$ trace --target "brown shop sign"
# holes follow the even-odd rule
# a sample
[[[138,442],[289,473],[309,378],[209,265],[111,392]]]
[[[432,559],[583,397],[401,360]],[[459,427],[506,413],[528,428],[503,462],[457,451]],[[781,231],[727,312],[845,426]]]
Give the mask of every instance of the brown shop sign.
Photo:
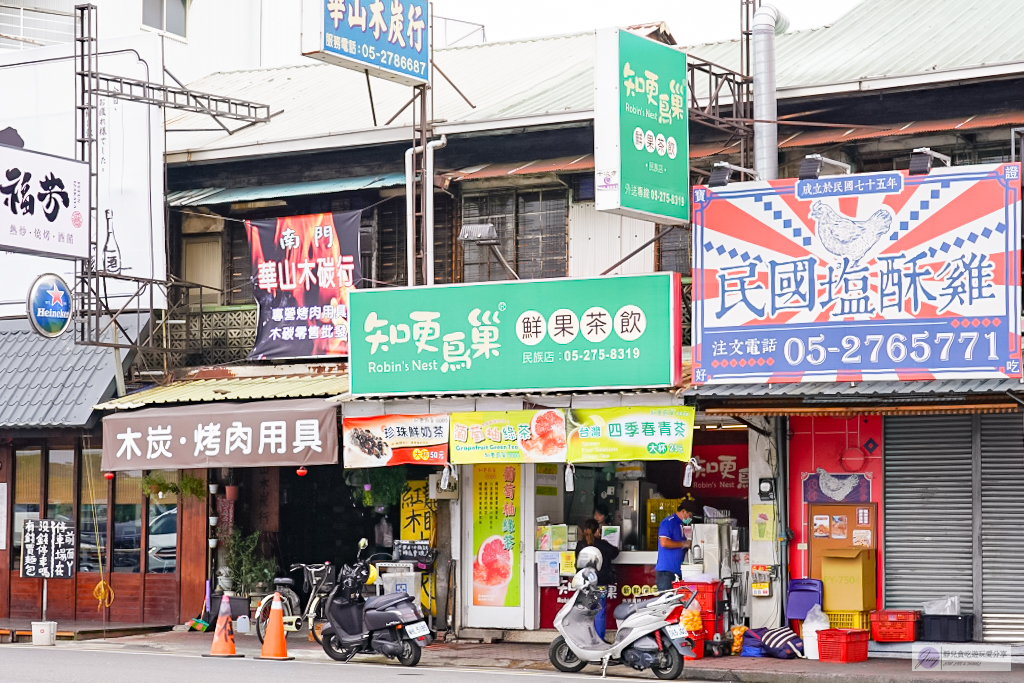
[[[320,398],[240,403],[211,403],[165,408],[152,408],[109,415],[103,418],[103,444],[102,469],[106,471],[129,470],[166,470],[217,467],[254,467],[334,464],[338,462],[338,439],[337,408]]]

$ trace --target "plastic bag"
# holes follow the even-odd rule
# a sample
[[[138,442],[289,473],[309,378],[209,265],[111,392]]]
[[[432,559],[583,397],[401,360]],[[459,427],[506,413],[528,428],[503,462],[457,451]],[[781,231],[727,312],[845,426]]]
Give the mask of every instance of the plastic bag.
[[[830,622],[828,616],[823,613],[820,606],[816,604],[812,606],[803,622],[801,630],[801,635],[803,640],[805,656],[809,659],[819,659],[817,632],[821,630],[826,630],[830,628]]]
[[[927,615],[947,615],[956,616],[960,615],[960,605],[959,596],[953,596],[947,595],[940,599],[923,602],[923,613]]]
[[[733,639],[731,649],[731,655],[738,655],[741,653],[743,644],[743,634],[748,630],[746,626],[734,626],[731,630]]]
[[[681,621],[684,628],[690,632],[698,632],[703,630],[703,622],[701,614],[699,602],[695,599],[683,612]]]

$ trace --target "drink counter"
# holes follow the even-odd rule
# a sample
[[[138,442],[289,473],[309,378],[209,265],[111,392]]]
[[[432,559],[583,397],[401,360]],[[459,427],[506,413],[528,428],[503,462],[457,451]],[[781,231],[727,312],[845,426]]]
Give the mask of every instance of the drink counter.
[[[614,607],[620,604],[644,600],[657,592],[655,574],[655,565],[657,561],[657,551],[622,551],[613,562],[616,573],[616,581],[608,589],[608,596],[606,608],[606,624],[608,629],[615,629],[616,625],[613,615]],[[572,576],[562,576],[558,587],[541,587],[540,592],[540,628],[545,629],[553,628],[553,621],[556,614],[574,593],[569,587]]]

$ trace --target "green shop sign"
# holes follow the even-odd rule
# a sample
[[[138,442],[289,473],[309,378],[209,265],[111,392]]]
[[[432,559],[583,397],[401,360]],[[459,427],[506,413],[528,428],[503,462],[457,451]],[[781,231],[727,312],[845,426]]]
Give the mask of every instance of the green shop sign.
[[[357,395],[393,395],[676,386],[681,376],[681,294],[678,274],[659,273],[647,275],[489,283],[354,291],[350,296],[351,329],[350,352],[351,391]]]
[[[689,188],[687,68],[686,54],[677,49],[616,28],[597,31],[595,61],[595,188],[597,209],[635,218],[667,224],[680,224],[690,219]]]

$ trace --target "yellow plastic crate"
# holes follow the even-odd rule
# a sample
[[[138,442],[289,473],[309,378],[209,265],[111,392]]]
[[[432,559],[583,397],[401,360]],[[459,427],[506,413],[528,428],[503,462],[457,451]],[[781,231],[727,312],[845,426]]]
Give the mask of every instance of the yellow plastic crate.
[[[870,630],[870,611],[859,612],[855,611],[823,611],[829,620],[830,628],[837,629],[859,629]]]
[[[649,499],[647,502],[646,518],[647,538],[647,543],[646,550],[653,551],[658,550],[658,532],[661,521],[670,515],[676,512],[676,508],[683,499]]]

